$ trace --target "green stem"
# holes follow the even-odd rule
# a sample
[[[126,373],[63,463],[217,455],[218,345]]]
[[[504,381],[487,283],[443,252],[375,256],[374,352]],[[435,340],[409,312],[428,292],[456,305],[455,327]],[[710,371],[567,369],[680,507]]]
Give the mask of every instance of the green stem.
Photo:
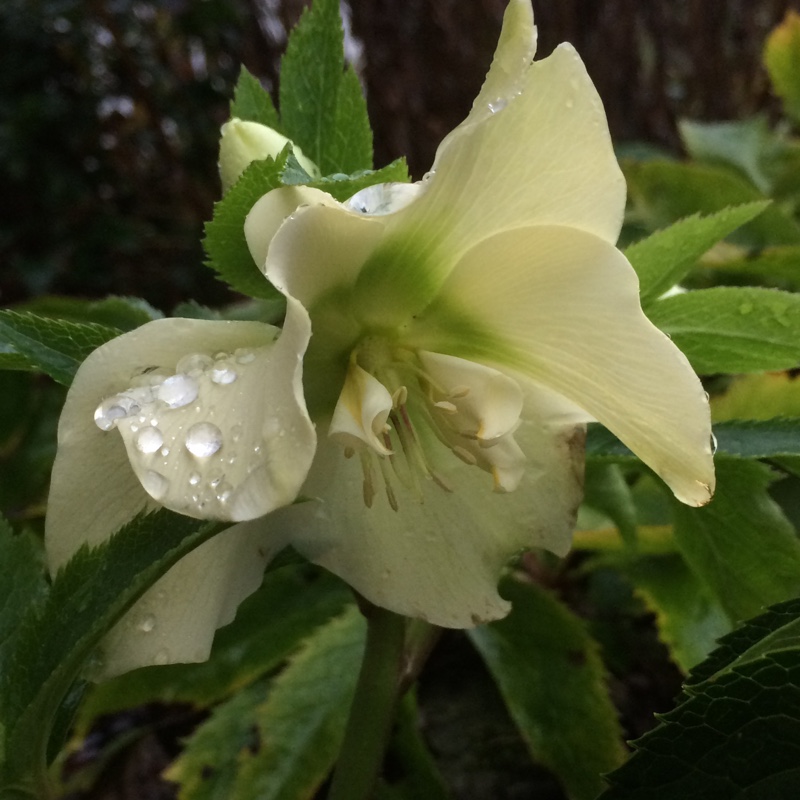
[[[384,609],[365,604],[361,607],[367,618],[366,647],[340,754],[327,800],[368,800],[372,795],[388,742],[399,692],[402,669],[406,618]]]

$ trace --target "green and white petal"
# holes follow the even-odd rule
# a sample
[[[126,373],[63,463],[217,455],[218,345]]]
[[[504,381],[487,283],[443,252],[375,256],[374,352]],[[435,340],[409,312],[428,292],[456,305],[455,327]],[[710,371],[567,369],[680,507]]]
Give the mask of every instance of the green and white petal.
[[[391,470],[383,471],[392,481],[396,512],[383,492],[379,470],[374,470],[371,508],[364,506],[362,466],[357,459],[345,459],[340,445],[321,438],[318,454],[303,493],[315,500],[271,514],[270,521],[291,537],[292,546],[311,560],[336,573],[370,601],[404,615],[423,619],[443,627],[466,628],[505,616],[510,605],[497,594],[497,581],[509,559],[521,550],[540,546],[564,555],[570,545],[576,510],[582,494],[583,448],[582,428],[551,428],[534,413],[525,414],[515,436],[529,457],[518,490],[507,494],[492,492],[492,478],[481,470],[460,461],[431,434],[425,445],[426,454],[435,459],[437,472],[454,490],[448,493],[430,480],[420,479],[419,491],[396,480]]]
[[[285,544],[277,530],[267,528],[262,519],[236,525],[207,541],[181,560],[147,591],[104,640],[101,647],[98,669],[92,679],[106,679],[139,667],[157,664],[200,662],[208,658],[215,630],[233,620],[238,605],[260,585],[266,565]]]
[[[532,227],[502,233],[472,249],[452,273],[440,296],[417,321],[409,336],[422,346],[513,369],[565,397],[608,427],[668,484],[680,501],[701,506],[710,499],[714,484],[709,407],[703,388],[684,355],[644,315],[639,304],[637,276],[623,255],[606,241],[582,231],[561,227]],[[502,269],[489,267],[501,263]]]
[[[90,355],[79,369],[66,400],[59,425],[58,450],[53,470],[46,535],[49,562],[54,569],[64,563],[81,545],[101,542],[146,507],[164,506],[195,517],[238,521],[263,515],[279,505],[292,502],[312,460],[316,435],[305,410],[301,382],[302,356],[311,331],[306,313],[298,304],[290,303],[286,326],[276,341],[277,328],[259,323],[171,319],[156,320],[107,343]],[[144,390],[148,378],[156,382],[154,403],[144,406],[134,390],[139,407],[126,407],[130,415],[100,415],[99,422],[112,421],[120,430],[100,430],[94,419],[99,406],[106,412],[114,406],[114,397],[130,396],[129,389]],[[206,450],[193,452],[195,434],[214,434],[205,438]],[[163,379],[164,374],[177,378],[170,383]]]

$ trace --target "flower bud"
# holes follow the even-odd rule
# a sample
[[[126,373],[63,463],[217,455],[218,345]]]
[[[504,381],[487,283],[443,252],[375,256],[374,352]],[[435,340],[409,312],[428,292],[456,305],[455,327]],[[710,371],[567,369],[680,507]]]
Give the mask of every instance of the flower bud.
[[[256,122],[233,118],[222,126],[219,159],[219,170],[224,193],[228,190],[252,161],[264,159],[268,157],[276,158],[290,140],[270,127]],[[306,172],[313,177],[319,177],[319,169],[312,161],[305,157],[300,148],[292,143],[294,156]]]

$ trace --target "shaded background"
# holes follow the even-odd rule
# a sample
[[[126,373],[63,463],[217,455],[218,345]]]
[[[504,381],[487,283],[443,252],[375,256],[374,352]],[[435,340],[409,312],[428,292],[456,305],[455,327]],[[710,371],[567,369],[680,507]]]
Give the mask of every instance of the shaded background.
[[[0,6],[0,179],[3,186],[0,221],[0,304],[8,305],[45,292],[97,297],[112,293],[142,296],[166,312],[185,298],[216,306],[229,298],[224,288],[202,267],[201,231],[219,191],[215,167],[218,129],[223,120],[241,61],[273,89],[287,32],[305,4],[302,0],[4,0]],[[559,41],[570,40],[580,51],[605,103],[615,142],[642,140],[674,150],[678,147],[675,118],[730,119],[773,107],[759,58],[764,37],[793,3],[784,0],[533,0],[540,36],[540,55],[547,55]],[[496,43],[505,0],[352,0],[344,8],[352,32],[347,49],[362,71],[375,132],[376,166],[405,153],[416,178],[430,166],[437,142],[464,117],[480,85]]]

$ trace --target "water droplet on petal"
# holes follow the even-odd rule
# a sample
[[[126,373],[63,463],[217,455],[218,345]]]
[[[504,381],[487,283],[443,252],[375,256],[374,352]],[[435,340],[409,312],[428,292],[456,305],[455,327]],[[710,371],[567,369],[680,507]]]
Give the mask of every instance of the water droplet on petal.
[[[150,454],[154,453],[162,447],[164,443],[164,438],[159,428],[149,427],[139,431],[135,438],[135,445],[138,450],[145,454]]]
[[[175,373],[182,373],[186,374],[202,372],[212,366],[214,362],[210,356],[200,353],[194,353],[182,357],[177,363]]]
[[[117,420],[133,415],[139,412],[140,408],[139,402],[134,398],[124,394],[119,394],[105,400],[98,406],[94,413],[94,420],[96,425],[102,430],[107,431],[116,426]]]
[[[220,429],[211,423],[205,422],[201,422],[195,424],[188,430],[185,443],[186,449],[192,454],[198,457],[207,457],[212,455],[218,451],[222,445],[222,435]]]
[[[225,385],[233,383],[238,376],[228,363],[224,361],[221,361],[212,368],[210,373],[212,382],[221,385]]]
[[[240,348],[234,351],[234,356],[238,364],[249,364],[255,360],[255,354],[250,348]]]
[[[222,503],[228,502],[232,496],[233,492],[233,487],[228,482],[222,482],[217,489],[217,500]]]
[[[498,98],[488,103],[488,108],[491,113],[496,113],[504,109],[507,105],[508,101],[504,98]]]
[[[169,653],[166,649],[162,649],[156,653],[153,659],[153,663],[156,665],[164,665],[168,663],[170,658]]]
[[[156,500],[161,500],[166,494],[169,488],[169,480],[159,473],[152,470],[147,470],[141,477],[141,483],[145,490]]]
[[[137,626],[140,631],[147,633],[153,631],[156,625],[156,620],[155,616],[151,614],[147,614],[139,621]]]
[[[197,398],[199,390],[197,382],[191,377],[187,375],[179,373],[166,379],[161,385],[158,390],[157,397],[171,408],[179,408],[191,403]]]
[[[235,443],[241,438],[243,431],[243,427],[241,424],[237,424],[232,427],[231,432],[232,439]]]
[[[717,438],[713,432],[711,433],[710,442],[711,454],[713,455],[717,452],[718,446]]]
[[[189,475],[189,484],[194,487],[200,483],[201,478],[200,473],[194,472]]]

